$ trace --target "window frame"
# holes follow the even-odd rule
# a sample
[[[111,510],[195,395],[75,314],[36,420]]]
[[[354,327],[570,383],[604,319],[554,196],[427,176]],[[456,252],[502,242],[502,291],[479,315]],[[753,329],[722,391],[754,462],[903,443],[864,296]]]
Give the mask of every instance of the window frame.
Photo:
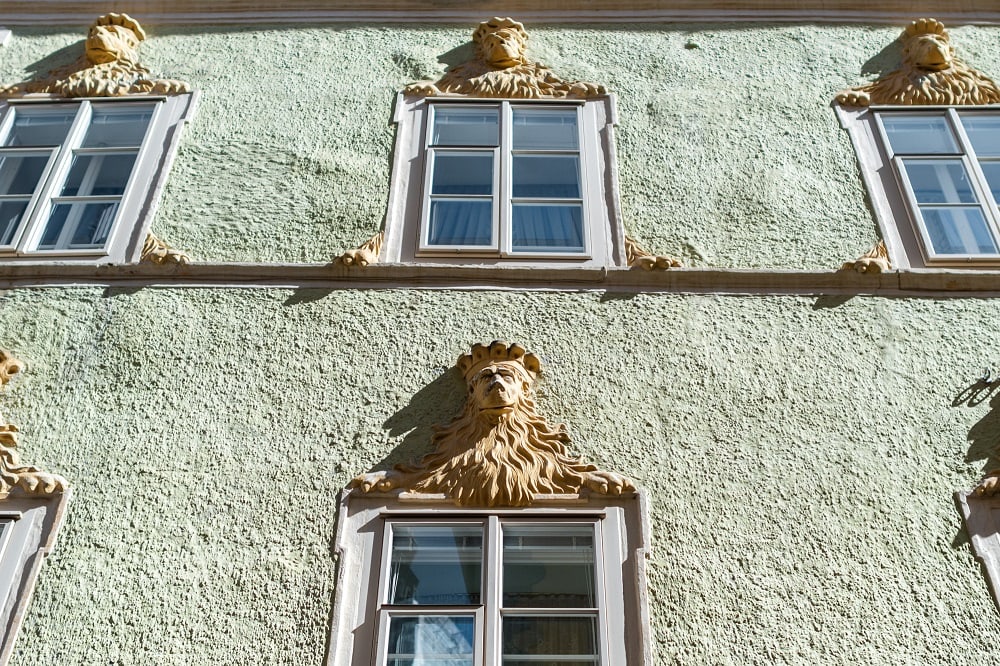
[[[633,497],[584,499],[577,496],[547,496],[527,508],[463,509],[437,496],[406,493],[400,496],[359,495],[346,490],[342,496],[337,528],[338,569],[327,666],[385,666],[389,618],[396,614],[444,614],[477,616],[476,666],[502,664],[499,626],[504,614],[499,583],[500,525],[551,524],[567,525],[594,524],[595,592],[598,609],[558,608],[547,609],[525,608],[525,614],[592,614],[596,611],[601,666],[651,666],[645,566],[649,533],[645,493],[640,490]],[[481,604],[464,606],[387,604],[392,524],[436,525],[481,523],[484,528]],[[489,595],[497,596],[491,609]],[[517,607],[507,614],[518,615]],[[495,540],[492,552],[488,543]]]
[[[397,125],[381,261],[385,263],[407,263],[498,266],[602,267],[625,266],[624,229],[621,221],[613,126],[617,124],[616,98],[612,93],[590,99],[537,99],[475,98],[456,96],[415,97],[400,93],[397,97],[392,120]],[[519,106],[578,108],[580,176],[584,249],[580,252],[554,251],[511,251],[510,224],[504,228],[500,211],[495,208],[510,200],[510,178],[499,176],[504,166],[494,163],[494,225],[498,228],[493,248],[428,246],[425,242],[427,211],[430,199],[431,158],[433,147],[428,145],[432,128],[432,108],[436,105],[480,106],[487,105],[502,106],[501,137],[498,154],[511,154],[509,122],[510,109]],[[509,145],[503,146],[505,134]]]
[[[0,620],[3,632],[0,642],[0,664],[6,664],[12,654],[16,638],[27,611],[42,564],[55,545],[58,532],[62,524],[71,493],[67,490],[62,493],[45,496],[29,496],[18,493],[0,500],[0,520],[11,520],[10,529],[5,531],[0,559],[0,591],[6,590],[6,596],[0,596]]]
[[[858,166],[893,267],[901,269],[955,268],[992,270],[1000,267],[1000,211],[979,165],[979,161],[960,120],[960,115],[987,114],[1000,118],[1000,105],[965,106],[961,105],[922,105],[916,106],[876,105],[861,108],[845,107],[835,103],[835,110],[841,125],[848,133],[858,161]],[[985,216],[987,227],[998,249],[997,255],[953,254],[935,254],[912,187],[901,163],[903,159],[942,159],[961,160],[969,175],[974,193]],[[888,116],[928,116],[944,117],[961,153],[905,154],[892,151],[882,119]]]
[[[5,137],[18,110],[35,107],[75,109],[75,118],[63,142],[54,148],[10,244],[0,246],[0,263],[31,262],[133,263],[138,260],[178,148],[182,126],[192,119],[197,107],[198,95],[198,91],[178,95],[133,95],[121,97],[64,99],[47,96],[0,99],[0,138]],[[60,202],[71,203],[80,197],[62,195],[60,191],[69,175],[75,152],[79,149],[94,107],[124,107],[135,104],[153,104],[153,113],[122,194],[106,197],[118,200],[118,208],[110,224],[104,246],[96,248],[39,249],[38,245],[52,208]],[[47,148],[26,150],[39,153]]]

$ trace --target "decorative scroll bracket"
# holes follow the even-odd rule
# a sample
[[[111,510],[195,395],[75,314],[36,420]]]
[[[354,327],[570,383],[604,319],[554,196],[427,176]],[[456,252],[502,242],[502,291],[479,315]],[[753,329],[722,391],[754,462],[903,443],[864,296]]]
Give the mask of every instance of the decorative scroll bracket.
[[[67,490],[68,484],[64,477],[42,471],[35,467],[22,464],[16,449],[18,428],[0,417],[0,500],[19,490],[27,495],[44,496],[60,494]],[[13,375],[23,371],[25,365],[6,351],[0,349],[0,387],[7,385]]]
[[[140,256],[140,263],[148,263],[160,265],[171,264],[186,264],[190,263],[190,256],[185,252],[173,248],[168,244],[157,237],[153,233],[149,232],[144,242]]]
[[[871,249],[856,260],[846,262],[842,265],[840,270],[845,271],[853,270],[860,273],[865,273],[876,274],[890,271],[892,268],[887,249],[884,240],[879,240]]]

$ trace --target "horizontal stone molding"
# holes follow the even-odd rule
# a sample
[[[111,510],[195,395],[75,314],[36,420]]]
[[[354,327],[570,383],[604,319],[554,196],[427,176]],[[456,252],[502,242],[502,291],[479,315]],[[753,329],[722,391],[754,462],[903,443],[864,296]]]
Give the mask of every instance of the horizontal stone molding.
[[[61,286],[154,287],[209,287],[367,289],[414,289],[602,291],[641,293],[711,293],[741,295],[862,295],[948,297],[1000,297],[1000,271],[965,271],[942,269],[911,269],[872,274],[848,271],[688,268],[654,271],[620,268],[499,267],[455,266],[424,264],[374,264],[361,269],[339,264],[273,264],[193,262],[189,264],[88,265],[69,263],[25,263],[0,265],[0,289]]]
[[[114,3],[115,11],[131,13],[148,25],[164,24],[187,25],[198,23],[298,24],[304,22],[354,22],[363,21],[476,23],[489,15],[511,15],[532,23],[699,21],[806,21],[899,24],[919,15],[930,15],[955,23],[1000,23],[1000,8],[972,0],[960,0],[943,5],[940,1],[922,0],[888,0],[875,7],[860,0],[735,0],[707,2],[696,0],[596,0],[584,3],[579,0],[514,0],[510,2],[493,1],[476,5],[473,9],[457,8],[452,4],[434,0],[404,3],[399,0],[363,0],[356,2],[341,0],[284,0],[277,9],[274,2],[222,0],[208,4],[191,0],[121,0]],[[4,25],[86,25],[92,20],[95,12],[92,3],[81,0],[3,0]]]

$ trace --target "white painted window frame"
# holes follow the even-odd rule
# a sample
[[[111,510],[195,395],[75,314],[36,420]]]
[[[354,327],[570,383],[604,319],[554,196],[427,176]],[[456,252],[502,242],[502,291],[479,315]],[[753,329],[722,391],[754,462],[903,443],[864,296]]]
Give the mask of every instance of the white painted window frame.
[[[17,635],[26,614],[43,561],[55,545],[56,537],[63,520],[66,507],[70,499],[70,492],[49,496],[11,496],[0,500],[0,522],[5,524],[0,540],[0,625],[3,631],[0,647],[0,666],[4,666],[9,662]]]
[[[381,263],[429,263],[459,265],[603,267],[625,266],[624,229],[621,218],[614,135],[614,127],[617,123],[616,97],[612,94],[588,100],[564,100],[482,99],[462,97],[414,97],[399,93],[392,118],[397,126]],[[494,210],[494,224],[499,225],[498,246],[492,249],[454,247],[450,248],[428,247],[421,242],[429,197],[430,153],[428,146],[432,104],[480,105],[505,105],[501,126],[509,126],[510,105],[570,106],[579,108],[581,180],[586,251],[580,253],[560,252],[510,253],[509,223],[503,228],[501,211]],[[494,163],[496,200],[509,199],[510,178],[502,178],[500,164]],[[508,155],[510,131],[500,130],[506,137]],[[498,152],[504,152],[503,138]]]
[[[78,114],[63,144],[55,149],[27,208],[25,216],[10,245],[0,246],[0,263],[33,262],[133,263],[138,261],[145,237],[149,230],[179,144],[182,126],[192,119],[197,106],[198,91],[176,96],[137,95],[118,98],[57,99],[48,97],[11,99],[0,102],[0,138],[6,135],[16,109],[36,105],[78,109]],[[68,175],[75,149],[82,140],[90,110],[94,104],[107,105],[125,105],[137,103],[154,103],[154,113],[139,151],[105,244],[102,248],[44,250],[37,248],[54,198],[73,199],[59,196],[59,190]]]
[[[388,619],[391,614],[413,612],[477,615],[477,666],[499,664],[499,602],[487,599],[498,582],[494,575],[485,570],[482,607],[388,606],[382,603],[387,594],[385,586],[390,548],[389,524],[395,521],[421,524],[482,523],[488,527],[486,543],[499,538],[499,520],[515,523],[595,524],[595,571],[599,606],[598,615],[601,666],[652,666],[646,590],[646,563],[649,529],[645,494],[641,490],[632,497],[583,499],[577,496],[547,496],[528,508],[496,509],[463,509],[438,496],[405,493],[400,496],[374,496],[347,491],[342,495],[337,530],[338,571],[327,666],[381,666],[384,662]],[[484,552],[497,558],[498,544],[490,551],[484,543]]]
[[[991,595],[996,605],[1000,609],[1000,496],[983,497],[967,491],[956,491],[955,499],[963,519],[964,525],[969,536],[972,552],[981,563]]]
[[[948,267],[995,269],[1000,266],[1000,256],[964,255],[934,255],[911,188],[899,164],[901,157],[893,154],[879,118],[890,114],[908,116],[945,114],[955,130],[956,138],[963,151],[960,157],[971,175],[976,193],[983,205],[992,234],[1000,248],[1000,215],[976,160],[974,151],[957,118],[958,113],[987,113],[1000,115],[1000,105],[966,107],[944,106],[875,106],[864,108],[847,108],[835,103],[834,108],[842,127],[847,131],[858,160],[860,172],[893,267],[901,269]],[[907,159],[921,156],[906,154]],[[934,159],[946,156],[935,154]],[[947,155],[953,159],[960,155]]]

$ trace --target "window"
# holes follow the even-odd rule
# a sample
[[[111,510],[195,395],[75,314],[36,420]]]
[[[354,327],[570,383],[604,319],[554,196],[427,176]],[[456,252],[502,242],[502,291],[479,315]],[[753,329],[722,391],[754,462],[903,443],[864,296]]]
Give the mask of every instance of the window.
[[[600,507],[554,501],[540,507],[491,511],[461,510],[441,504],[394,501],[367,496],[348,498],[338,526],[339,572],[329,664],[343,666],[528,666],[543,664],[566,666],[611,666],[652,664],[648,652],[648,619],[643,608],[645,533],[640,499],[603,500]]]
[[[441,661],[450,665],[556,663],[597,665],[603,663],[601,629],[607,620],[601,616],[602,579],[596,577],[598,553],[595,549],[597,522],[527,522],[490,516],[485,521],[425,523],[390,521],[385,532],[387,560],[383,565],[377,663],[381,666],[396,666]]]
[[[938,108],[917,111],[912,108],[875,107],[861,112],[839,110],[854,140],[862,170],[894,264],[901,267],[999,265],[1000,261],[1000,210],[996,207],[1000,196],[1000,112],[970,108]]]
[[[156,205],[156,198],[165,181],[171,155],[179,137],[178,128],[193,109],[192,94],[169,98],[137,97],[124,99],[63,102],[10,100],[0,121],[0,257],[38,259],[123,261],[136,259]]]
[[[385,260],[475,264],[558,262],[574,265],[623,265],[623,234],[617,209],[612,126],[615,100],[612,96],[587,101],[471,100],[464,98],[400,99],[397,105],[397,142],[384,250]]]
[[[12,496],[0,501],[0,619],[3,629],[3,636],[0,645],[0,663],[7,663],[13,649],[15,639],[30,601],[38,573],[43,559],[53,547],[69,496],[69,492],[50,496]]]

